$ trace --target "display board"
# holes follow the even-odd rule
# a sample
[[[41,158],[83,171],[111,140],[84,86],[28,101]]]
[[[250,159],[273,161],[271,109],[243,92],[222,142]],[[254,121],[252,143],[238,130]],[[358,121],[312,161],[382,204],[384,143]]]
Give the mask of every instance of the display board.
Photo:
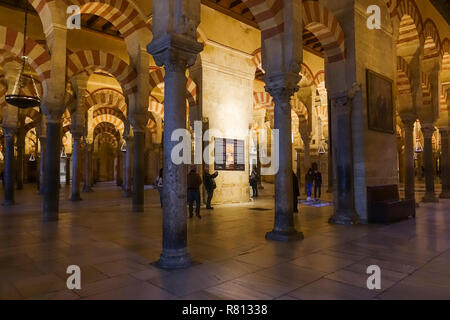
[[[243,171],[245,171],[245,141],[243,140],[220,138],[214,138],[214,147],[215,161],[214,166],[215,170]]]

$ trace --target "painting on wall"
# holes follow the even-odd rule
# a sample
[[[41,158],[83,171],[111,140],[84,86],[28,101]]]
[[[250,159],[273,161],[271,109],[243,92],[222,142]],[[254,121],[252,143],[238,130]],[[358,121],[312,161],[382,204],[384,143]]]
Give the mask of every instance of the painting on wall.
[[[393,82],[392,80],[370,70],[367,70],[367,95],[368,117],[368,124],[369,130],[372,130],[381,132],[394,134],[394,115],[393,92]]]
[[[215,156],[215,160],[214,164],[215,170],[243,171],[245,171],[245,141],[243,140],[220,138],[215,138],[215,147],[214,152]]]

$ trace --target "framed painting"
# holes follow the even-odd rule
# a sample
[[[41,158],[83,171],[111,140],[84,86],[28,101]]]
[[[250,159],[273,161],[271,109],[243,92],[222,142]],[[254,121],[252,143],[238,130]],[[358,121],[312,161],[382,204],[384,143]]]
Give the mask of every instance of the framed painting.
[[[369,130],[372,130],[387,133],[394,134],[394,111],[393,88],[393,81],[390,79],[370,70],[366,70],[367,92],[367,102],[368,124]]]

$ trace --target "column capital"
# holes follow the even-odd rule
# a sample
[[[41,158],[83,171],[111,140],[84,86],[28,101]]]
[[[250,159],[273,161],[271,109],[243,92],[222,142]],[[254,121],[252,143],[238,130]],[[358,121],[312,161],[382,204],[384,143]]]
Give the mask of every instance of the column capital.
[[[276,105],[281,107],[286,112],[290,111],[290,99],[299,89],[298,83],[300,82],[301,78],[300,74],[294,73],[279,73],[281,74],[270,75],[266,75],[264,79],[266,83],[265,89],[272,97]]]
[[[169,34],[156,38],[147,46],[147,50],[154,58],[157,65],[165,67],[166,72],[184,72],[195,63],[197,56],[203,49],[203,44],[192,40],[184,36],[175,34]]]
[[[414,125],[417,119],[417,115],[410,113],[403,113],[405,114],[400,114],[401,119],[405,127],[412,128]]]
[[[147,113],[133,113],[129,115],[129,121],[132,127],[134,133],[140,132],[144,132],[148,122],[149,116],[150,115],[146,112]]]
[[[421,130],[425,139],[428,138],[432,138],[433,135],[435,131],[435,129],[434,125],[425,123],[425,124],[422,125]]]

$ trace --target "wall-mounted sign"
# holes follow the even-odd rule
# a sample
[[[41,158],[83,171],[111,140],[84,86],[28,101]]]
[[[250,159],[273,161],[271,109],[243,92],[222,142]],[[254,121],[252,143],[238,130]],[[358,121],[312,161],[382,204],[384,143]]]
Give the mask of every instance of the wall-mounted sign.
[[[243,171],[245,171],[245,141],[243,140],[232,139],[218,138],[214,138],[214,147],[215,161],[214,166],[215,170]]]

